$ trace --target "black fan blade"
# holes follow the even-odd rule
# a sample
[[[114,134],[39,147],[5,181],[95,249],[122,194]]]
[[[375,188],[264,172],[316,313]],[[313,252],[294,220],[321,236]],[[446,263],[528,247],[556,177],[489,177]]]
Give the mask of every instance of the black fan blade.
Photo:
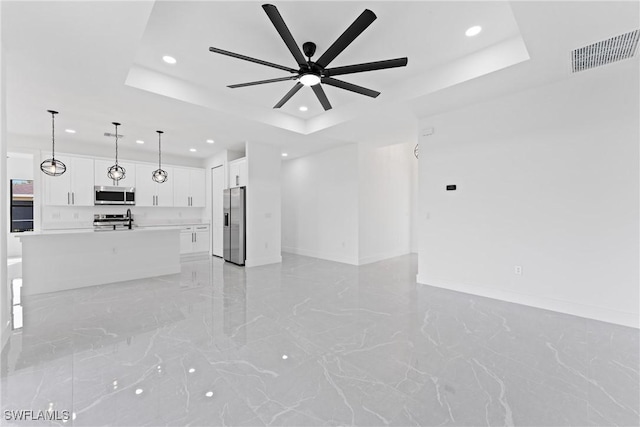
[[[239,84],[229,85],[226,87],[233,88],[237,88],[250,86],[264,84],[269,83],[286,81],[293,80],[298,78],[298,76],[288,76],[290,77],[277,78],[265,80],[251,82]]]
[[[376,19],[376,15],[369,9],[366,9],[324,53],[315,63],[322,68],[324,68],[332,61],[350,44]]]
[[[293,73],[297,73],[299,71],[294,69],[284,66],[253,58],[243,55],[212,47],[208,48],[212,52],[221,54],[248,61],[263,65],[268,66],[286,71]]]
[[[354,92],[371,97],[375,98],[381,93],[376,91],[346,82],[339,80],[327,77],[321,79],[322,83],[326,84],[343,89]]]
[[[279,108],[283,106],[303,85],[302,83],[298,82],[292,87],[292,89],[272,108]]]
[[[301,67],[307,65],[307,62],[291,33],[285,23],[276,6],[269,4],[264,4],[262,7],[268,16],[285,43],[297,62]]]
[[[385,69],[406,66],[409,59],[405,57],[403,58],[399,58],[388,60],[378,61],[353,65],[331,68],[325,70],[326,75],[331,76],[341,75],[355,73]]]
[[[312,88],[314,92],[321,104],[325,111],[330,110],[332,107],[326,96],[326,95],[320,84],[317,84],[312,86]]]

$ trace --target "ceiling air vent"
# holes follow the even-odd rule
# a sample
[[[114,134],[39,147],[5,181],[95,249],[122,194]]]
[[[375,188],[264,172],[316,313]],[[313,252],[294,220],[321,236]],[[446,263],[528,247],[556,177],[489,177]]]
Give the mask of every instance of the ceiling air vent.
[[[113,138],[117,135],[114,133],[108,132],[104,132],[104,136],[107,137],[111,137]],[[118,133],[118,138],[123,138],[124,136],[125,135],[119,134]]]
[[[574,73],[612,63],[621,60],[633,57],[636,53],[640,34],[640,30],[635,30],[630,32],[601,41],[576,49],[571,52],[572,60],[572,73]]]

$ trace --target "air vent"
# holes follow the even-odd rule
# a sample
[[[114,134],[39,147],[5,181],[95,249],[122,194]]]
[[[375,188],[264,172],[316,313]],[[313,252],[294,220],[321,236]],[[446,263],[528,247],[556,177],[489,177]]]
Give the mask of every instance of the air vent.
[[[640,30],[636,30],[580,48],[573,50],[571,54],[572,58],[572,72],[574,73],[608,64],[632,57],[636,54],[640,34]]]
[[[113,138],[117,135],[115,133],[105,132],[104,135],[105,137],[109,137]],[[119,134],[118,133],[118,138],[123,138],[124,136],[125,135]]]

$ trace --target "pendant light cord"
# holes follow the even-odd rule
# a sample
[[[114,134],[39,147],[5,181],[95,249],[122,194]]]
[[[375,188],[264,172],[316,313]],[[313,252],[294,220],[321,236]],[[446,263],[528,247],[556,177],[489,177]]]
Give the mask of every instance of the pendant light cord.
[[[55,160],[55,112],[50,113],[52,114],[52,160]]]
[[[114,124],[115,126],[115,131],[116,135],[115,136],[116,142],[115,161],[115,165],[118,166],[118,124]]]
[[[158,133],[159,137],[159,169],[161,169],[161,132]]]
[[[116,167],[118,164],[118,126],[116,123],[115,127],[116,135],[115,134],[116,144],[115,161]]]

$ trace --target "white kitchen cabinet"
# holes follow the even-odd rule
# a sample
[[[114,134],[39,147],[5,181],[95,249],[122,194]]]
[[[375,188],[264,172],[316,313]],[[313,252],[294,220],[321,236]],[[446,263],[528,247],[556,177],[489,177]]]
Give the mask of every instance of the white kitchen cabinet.
[[[247,164],[246,157],[229,162],[229,188],[242,187],[247,185]]]
[[[194,228],[194,241],[193,250],[198,253],[203,252],[209,252],[209,225],[195,225]]]
[[[185,226],[181,229],[180,240],[180,254],[190,254],[208,252],[209,248],[209,224],[203,224],[201,225]]]
[[[107,173],[109,168],[115,164],[115,159],[108,160],[100,159],[95,159],[95,174],[94,181],[96,186],[117,186],[136,187],[136,164],[131,162],[124,161],[120,161],[117,163],[125,169],[125,177],[117,182],[108,178]]]
[[[180,255],[188,254],[193,252],[193,231],[192,226],[186,226],[181,229],[180,238]]]
[[[179,207],[205,207],[205,173],[204,169],[195,169],[179,168],[175,167],[173,171],[174,178],[173,185],[174,190],[173,205]]]
[[[55,156],[66,165],[67,169],[63,175],[57,176],[49,176],[45,174],[40,174],[43,178],[45,199],[45,204],[53,206],[66,206],[70,205],[83,206],[94,206],[93,182],[94,170],[94,161],[91,159],[66,155]]]
[[[168,179],[162,184],[153,181],[152,176],[153,172],[158,168],[154,165],[136,164],[136,206],[152,206],[169,207],[173,206],[174,199],[173,192],[173,168],[163,166],[163,168],[168,174]]]

